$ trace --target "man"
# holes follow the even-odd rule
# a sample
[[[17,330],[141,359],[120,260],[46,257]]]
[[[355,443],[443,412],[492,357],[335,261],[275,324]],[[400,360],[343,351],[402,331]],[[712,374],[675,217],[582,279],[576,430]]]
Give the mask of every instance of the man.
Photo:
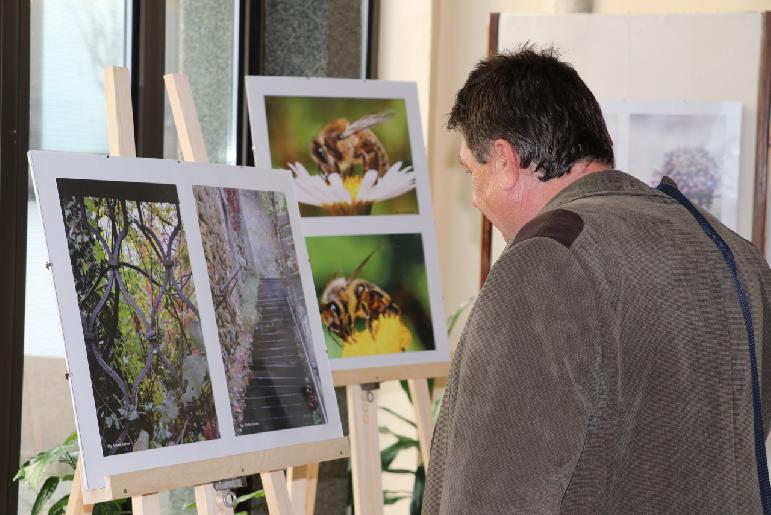
[[[447,127],[461,131],[460,162],[471,176],[474,204],[503,234],[508,243],[483,286],[458,345],[433,440],[423,514],[574,513],[761,513],[760,474],[764,459],[756,459],[749,338],[734,279],[720,249],[680,201],[619,171],[615,171],[612,145],[597,101],[572,67],[560,60],[554,51],[528,48],[479,62],[458,94]],[[708,215],[704,215],[732,250],[751,317],[762,392],[764,427],[768,427],[771,356],[771,274],[760,251]]]

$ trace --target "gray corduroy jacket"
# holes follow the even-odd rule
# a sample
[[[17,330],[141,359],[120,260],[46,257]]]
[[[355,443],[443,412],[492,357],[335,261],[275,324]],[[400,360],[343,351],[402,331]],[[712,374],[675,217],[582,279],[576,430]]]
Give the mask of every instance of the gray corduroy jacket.
[[[423,507],[423,514],[652,513],[694,514],[761,513],[753,434],[753,413],[747,335],[734,283],[718,249],[682,205],[621,171],[592,173],[563,190],[518,234],[492,268],[469,317],[455,355],[434,436]],[[708,218],[733,251],[752,310],[762,392],[764,428],[768,429],[771,404],[771,304],[771,273],[759,250],[712,218]]]

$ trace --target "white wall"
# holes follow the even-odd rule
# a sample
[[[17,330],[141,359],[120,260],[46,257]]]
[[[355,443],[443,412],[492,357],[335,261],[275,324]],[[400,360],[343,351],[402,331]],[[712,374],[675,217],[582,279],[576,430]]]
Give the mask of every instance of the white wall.
[[[470,2],[466,0],[435,0],[432,21],[433,30],[431,60],[423,64],[431,68],[428,126],[428,155],[432,178],[434,209],[437,220],[439,251],[445,300],[445,309],[449,313],[466,298],[478,292],[479,270],[480,217],[471,204],[468,178],[463,174],[456,158],[461,137],[444,129],[447,114],[451,108],[456,91],[460,88],[476,62],[486,56],[489,12],[513,12],[525,14],[546,14],[555,12],[559,3],[552,0],[525,0],[521,1],[481,0]],[[623,0],[594,0],[594,12],[600,14],[612,13],[729,12],[760,10],[771,10],[771,0]],[[502,240],[498,234],[494,241],[494,253],[503,248]],[[455,331],[456,338],[462,324]]]
[[[469,72],[476,62],[486,56],[489,13],[517,11],[528,13],[550,13],[555,5],[550,1],[525,0],[521,1],[481,0],[471,2],[463,0],[440,0],[434,4],[434,40],[431,63],[431,91],[428,128],[429,165],[432,175],[434,209],[437,223],[439,255],[442,271],[446,313],[450,313],[467,298],[479,291],[479,247],[481,231],[481,217],[471,203],[469,178],[463,172],[457,161],[460,138],[458,134],[448,132],[444,126],[456,92],[463,84]],[[462,320],[455,329],[456,336],[462,326]],[[454,349],[455,338],[450,343]]]

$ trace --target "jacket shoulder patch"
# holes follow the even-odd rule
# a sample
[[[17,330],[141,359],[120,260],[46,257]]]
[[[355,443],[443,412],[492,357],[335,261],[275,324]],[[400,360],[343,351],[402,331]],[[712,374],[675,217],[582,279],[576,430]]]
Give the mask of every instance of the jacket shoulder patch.
[[[513,243],[516,244],[533,238],[540,237],[550,238],[569,248],[583,230],[584,223],[581,217],[573,211],[562,209],[556,209],[542,214],[536,217],[525,225],[517,234]]]

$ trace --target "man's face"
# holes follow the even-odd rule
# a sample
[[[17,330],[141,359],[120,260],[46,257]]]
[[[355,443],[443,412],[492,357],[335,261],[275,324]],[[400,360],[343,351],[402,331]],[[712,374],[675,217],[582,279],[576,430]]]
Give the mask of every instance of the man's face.
[[[462,141],[459,156],[459,161],[467,173],[471,175],[473,191],[472,201],[474,206],[482,212],[494,225],[500,229],[505,225],[505,217],[507,209],[506,190],[501,183],[504,178],[501,173],[497,173],[494,165],[495,161],[494,156],[490,156],[485,163],[479,163],[464,141]]]

